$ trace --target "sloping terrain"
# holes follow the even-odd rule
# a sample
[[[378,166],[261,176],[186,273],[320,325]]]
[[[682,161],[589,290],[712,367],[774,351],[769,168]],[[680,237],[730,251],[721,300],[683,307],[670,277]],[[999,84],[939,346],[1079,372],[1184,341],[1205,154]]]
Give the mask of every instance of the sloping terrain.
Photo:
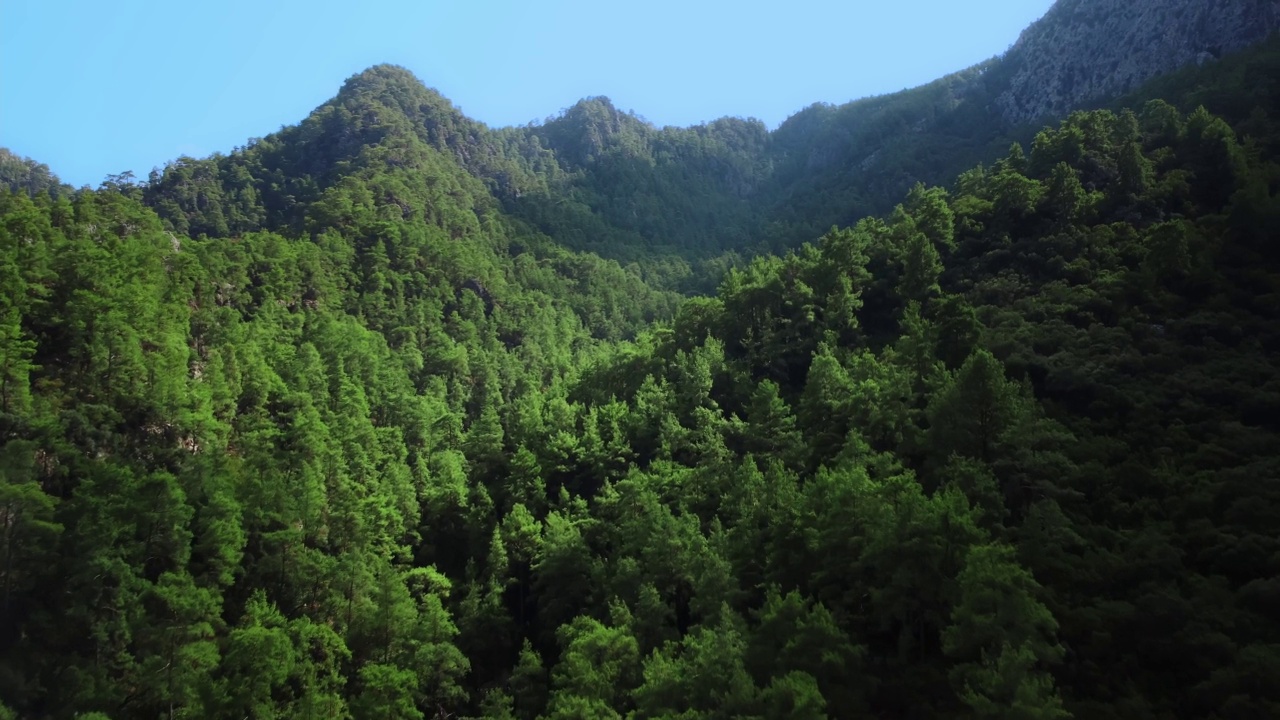
[[[300,230],[299,218],[285,216],[290,201],[306,202],[390,126],[449,156],[484,185],[504,210],[569,248],[590,251],[628,263],[653,282],[670,287],[707,287],[689,274],[714,275],[726,263],[698,264],[719,255],[785,250],[837,226],[890,210],[914,183],[948,184],[964,169],[999,157],[1013,140],[1028,141],[1038,128],[1032,121],[1051,121],[1137,89],[1147,79],[1257,44],[1279,26],[1275,0],[1226,0],[1212,5],[1187,0],[1064,0],[1030,28],[1007,54],[915,89],[837,106],[818,104],[799,111],[771,133],[758,121],[727,118],[692,128],[658,128],[613,106],[606,98],[587,98],[547,124],[494,130],[470,119],[403,69],[383,66],[350,78],[340,95],[301,124],[221,159],[180,161],[151,181],[147,201],[180,230],[211,234],[287,226]],[[236,192],[260,196],[268,214],[259,218],[236,213]]]
[[[1111,110],[1079,111],[1017,143],[973,129],[994,104],[994,64],[904,94],[803,111],[773,133],[747,120],[660,131],[593,98],[541,127],[493,130],[468,119],[403,69],[383,65],[359,74],[304,121],[222,157],[178,160],[143,183],[115,176],[97,190],[68,190],[38,163],[0,155],[0,173],[16,191],[0,193],[0,718],[851,718],[1259,718],[1280,716],[1280,342],[1280,105],[1275,41],[1144,85]],[[738,258],[712,294],[687,299],[665,289],[692,276],[691,257],[788,239],[821,227],[787,252]],[[936,188],[913,182],[968,157],[971,164]],[[873,186],[886,212],[848,223]]]
[[[1005,120],[1017,124],[1061,115],[1093,102],[1133,91],[1148,80],[1192,64],[1201,64],[1258,44],[1280,28],[1280,3],[1275,0],[1232,0],[1213,2],[1190,0],[1059,0],[1042,19],[1030,26],[1001,61],[1012,67],[1007,87],[996,99]]]

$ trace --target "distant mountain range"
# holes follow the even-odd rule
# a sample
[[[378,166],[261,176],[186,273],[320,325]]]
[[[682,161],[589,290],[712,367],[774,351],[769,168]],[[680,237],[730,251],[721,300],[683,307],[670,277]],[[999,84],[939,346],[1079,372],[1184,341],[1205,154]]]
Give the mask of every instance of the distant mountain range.
[[[760,121],[728,118],[689,128],[656,127],[598,97],[583,100],[548,122],[530,127],[493,129],[463,115],[453,104],[402,68],[379,65],[349,79],[339,94],[304,121],[231,154],[200,160],[181,158],[150,179],[146,199],[178,230],[215,235],[265,228],[302,230],[297,207],[377,155],[369,151],[398,133],[409,133],[448,154],[468,173],[484,182],[505,211],[565,245],[628,261],[660,254],[694,259],[791,247],[836,225],[889,210],[914,183],[947,184],[961,170],[996,158],[1015,140],[1029,141],[1037,124],[1139,90],[1144,82],[1189,65],[1204,64],[1265,40],[1280,26],[1280,0],[1060,0],[1004,55],[914,89],[837,106],[819,103],[797,112],[771,133]],[[50,185],[47,169],[11,156],[1,163],[5,183],[32,188]],[[247,209],[261,195],[269,211],[264,217]]]

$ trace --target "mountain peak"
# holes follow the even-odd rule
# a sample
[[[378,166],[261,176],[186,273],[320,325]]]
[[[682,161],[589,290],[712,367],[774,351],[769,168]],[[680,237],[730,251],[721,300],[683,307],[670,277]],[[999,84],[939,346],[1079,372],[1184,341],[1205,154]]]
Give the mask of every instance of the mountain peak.
[[[413,119],[425,113],[432,114],[441,113],[451,116],[461,116],[461,112],[451,102],[435,89],[429,87],[408,69],[394,64],[378,64],[348,78],[334,99],[329,103],[348,107],[373,101],[394,109],[398,109]]]
[[[1051,116],[1059,116],[1100,99],[1128,92],[1147,80],[1192,63],[1217,58],[1263,40],[1280,27],[1280,0],[1057,0],[1044,17],[1027,28],[1005,57],[1005,64],[1011,69],[1008,87],[996,100],[1002,114],[1010,123],[1024,123]]]
[[[369,67],[346,80],[347,85],[378,80],[383,81],[400,82],[418,85],[423,85],[420,79],[410,70],[402,66],[389,63],[381,63]]]

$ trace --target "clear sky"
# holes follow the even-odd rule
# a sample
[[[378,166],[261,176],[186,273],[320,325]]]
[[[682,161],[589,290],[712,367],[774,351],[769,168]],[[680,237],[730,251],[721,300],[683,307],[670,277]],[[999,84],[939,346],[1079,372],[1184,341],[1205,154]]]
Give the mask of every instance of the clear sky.
[[[1006,51],[1024,27],[1044,13],[1053,0],[913,0],[775,1],[443,0],[0,0],[0,145],[47,164],[68,183],[97,185],[107,174],[132,170],[141,177],[175,157],[223,152],[296,122],[335,93],[344,79],[375,63],[403,64],[471,116],[494,127],[546,119],[586,96],[601,95],[659,125],[691,125],[727,115],[762,118],[771,128],[801,108],[818,101],[837,103],[916,86]]]

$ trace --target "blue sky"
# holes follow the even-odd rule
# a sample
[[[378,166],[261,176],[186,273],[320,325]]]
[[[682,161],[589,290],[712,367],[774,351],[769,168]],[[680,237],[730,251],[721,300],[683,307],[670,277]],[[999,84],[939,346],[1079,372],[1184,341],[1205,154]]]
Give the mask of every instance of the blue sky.
[[[728,115],[760,118],[772,127],[812,102],[842,102],[914,86],[1004,52],[1023,28],[1046,11],[1053,0],[949,0],[736,2],[653,0],[649,2],[446,0],[294,0],[142,1],[0,0],[0,145],[47,164],[68,183],[97,185],[107,174],[132,170],[141,177],[175,157],[223,152],[296,122],[335,93],[344,79],[375,63],[403,64],[474,118],[496,127],[546,119],[586,96],[603,95],[659,125],[690,125]]]

